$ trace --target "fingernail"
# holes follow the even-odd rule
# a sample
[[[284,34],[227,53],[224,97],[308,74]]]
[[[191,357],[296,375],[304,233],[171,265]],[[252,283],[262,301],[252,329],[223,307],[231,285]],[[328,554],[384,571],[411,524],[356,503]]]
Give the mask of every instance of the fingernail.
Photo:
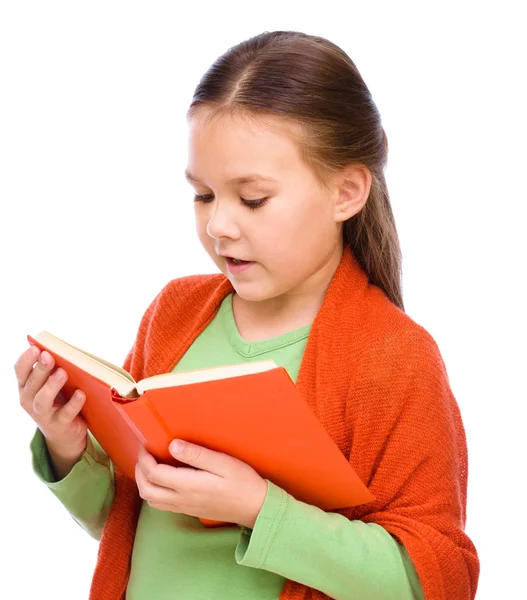
[[[43,351],[41,355],[41,360],[44,365],[45,365],[49,364],[50,360],[50,356],[47,352]]]
[[[171,452],[176,453],[180,453],[183,449],[183,444],[182,442],[178,440],[179,441],[173,441],[170,446],[170,448]]]
[[[32,345],[30,349],[29,348],[29,353],[32,358],[36,358],[39,354],[40,351],[39,348],[33,345]]]

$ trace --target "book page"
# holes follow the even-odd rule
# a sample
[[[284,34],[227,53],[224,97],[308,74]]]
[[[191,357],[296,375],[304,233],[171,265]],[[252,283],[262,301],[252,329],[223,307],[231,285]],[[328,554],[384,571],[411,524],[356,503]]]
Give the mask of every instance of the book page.
[[[138,382],[137,387],[140,393],[150,389],[154,389],[222,379],[257,373],[277,368],[276,362],[270,360],[264,360],[217,367],[213,367],[205,369],[197,369],[189,371],[176,373],[169,373],[152,376]]]
[[[47,347],[51,352],[55,352],[70,362],[75,364],[87,372],[91,374],[115,388],[122,396],[126,396],[136,388],[135,379],[122,368],[72,345],[44,330],[34,338]]]

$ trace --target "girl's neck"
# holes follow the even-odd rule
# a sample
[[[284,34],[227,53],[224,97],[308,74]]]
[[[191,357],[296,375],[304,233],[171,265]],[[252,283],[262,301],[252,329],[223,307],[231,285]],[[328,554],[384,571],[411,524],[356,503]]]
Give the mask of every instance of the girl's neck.
[[[306,293],[272,298],[258,302],[246,301],[233,291],[232,300],[232,310],[238,331],[241,336],[245,341],[255,343],[285,334],[310,324],[314,321],[319,311],[333,275],[326,281],[320,282]]]
[[[233,314],[239,334],[245,341],[253,343],[279,336],[303,327],[313,322],[323,300],[306,307],[305,299],[299,298],[300,305],[296,311],[294,307],[288,307],[287,311],[269,311],[269,304],[263,312],[260,303],[243,301],[234,291],[233,296]]]
[[[341,257],[336,256],[333,265],[328,264],[325,269],[315,275],[303,291],[279,296],[258,302],[244,300],[234,290],[232,301],[233,314],[239,333],[246,341],[255,343],[267,339],[279,336],[311,324],[318,313]]]

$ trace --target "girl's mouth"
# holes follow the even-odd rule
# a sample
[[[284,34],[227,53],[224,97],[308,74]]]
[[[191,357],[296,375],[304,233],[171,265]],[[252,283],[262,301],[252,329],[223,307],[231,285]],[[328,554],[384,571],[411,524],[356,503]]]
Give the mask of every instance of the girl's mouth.
[[[254,263],[254,261],[246,261],[235,259],[231,257],[226,257],[226,261],[228,270],[233,274],[241,273],[249,269]]]

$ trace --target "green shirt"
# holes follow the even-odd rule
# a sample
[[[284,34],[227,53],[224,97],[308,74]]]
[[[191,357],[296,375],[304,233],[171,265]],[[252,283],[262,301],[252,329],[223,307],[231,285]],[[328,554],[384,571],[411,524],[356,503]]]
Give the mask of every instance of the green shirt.
[[[197,518],[151,508],[146,501],[142,503],[133,550],[130,578],[126,596],[127,600],[173,600],[177,598],[188,600],[278,599],[286,577],[317,589],[336,599],[382,600],[387,599],[407,600],[424,598],[416,571],[404,547],[379,525],[349,520],[340,514],[330,513],[297,500],[272,482],[268,482],[268,492],[253,529],[235,526],[206,529]],[[198,337],[173,370],[180,371],[257,360],[272,359],[287,370],[292,379],[296,381],[311,325],[256,343],[247,342],[239,334],[232,311],[232,293],[223,300],[215,317]],[[114,495],[112,463],[90,433],[87,447],[80,460],[63,480],[54,482],[43,437],[38,430],[31,443],[34,471],[64,505],[74,519],[95,538],[99,539]]]

